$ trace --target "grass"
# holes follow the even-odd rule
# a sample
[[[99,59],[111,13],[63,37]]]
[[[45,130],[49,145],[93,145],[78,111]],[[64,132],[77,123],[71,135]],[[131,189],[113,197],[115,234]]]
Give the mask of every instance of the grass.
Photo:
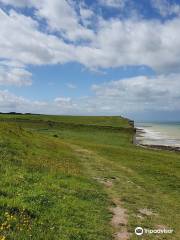
[[[179,240],[180,236],[179,226],[180,222],[179,190],[180,162],[180,154],[166,151],[144,149],[133,145],[132,140],[134,132],[127,119],[116,117],[83,117],[61,116],[25,115],[0,115],[0,167],[1,181],[0,196],[0,239],[15,240],[37,239],[70,240],[112,240],[114,230],[110,224],[112,215],[108,209],[113,205],[112,198],[121,199],[123,207],[127,209],[128,217],[128,230],[131,234],[131,240],[140,239],[133,233],[136,226],[155,229],[162,225],[175,230],[172,235],[165,234],[161,235],[144,235],[142,239],[166,239]],[[106,187],[96,179],[111,179],[113,183],[111,188]],[[149,209],[153,214],[140,216],[141,209]]]

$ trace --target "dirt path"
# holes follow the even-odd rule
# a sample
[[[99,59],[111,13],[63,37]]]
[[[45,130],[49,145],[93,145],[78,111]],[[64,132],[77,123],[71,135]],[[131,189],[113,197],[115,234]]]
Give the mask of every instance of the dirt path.
[[[112,212],[113,216],[111,222],[111,224],[114,230],[114,239],[117,240],[128,240],[130,239],[130,235],[128,232],[127,228],[128,220],[128,216],[126,212],[126,209],[124,209],[120,200],[120,199],[112,197],[111,198],[111,199],[114,205],[114,207],[111,207],[110,210]],[[108,188],[108,193],[109,192],[112,187],[113,189],[113,181],[109,179],[103,179],[105,180],[100,179],[96,179],[101,183],[104,184],[105,187]],[[108,195],[112,196],[111,194]]]
[[[106,171],[106,166],[107,168],[106,162],[107,160],[98,155],[92,151],[87,149],[85,149],[75,145],[71,145],[71,148],[77,153],[78,157],[80,157],[87,171],[92,177],[94,179],[104,186],[104,188],[112,202],[113,207],[109,209],[112,214],[112,218],[110,223],[112,226],[114,230],[114,232],[113,236],[114,240],[129,240],[130,238],[130,232],[129,234],[127,228],[128,220],[128,216],[126,211],[127,210],[123,208],[123,205],[121,201],[118,197],[117,198],[115,192],[113,189],[115,178],[107,179],[109,178],[104,178],[101,173],[102,171]]]
[[[117,240],[128,240],[130,237],[130,235],[127,230],[128,218],[126,211],[122,206],[119,199],[113,199],[115,206],[114,208],[111,208],[112,214],[113,212],[113,217],[111,221],[111,225],[112,225],[115,231],[114,235],[114,239]]]

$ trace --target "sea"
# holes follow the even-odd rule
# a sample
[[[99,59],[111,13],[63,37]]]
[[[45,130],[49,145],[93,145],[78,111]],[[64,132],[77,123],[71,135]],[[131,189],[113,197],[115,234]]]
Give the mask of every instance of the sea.
[[[136,129],[137,127],[136,140],[135,138],[136,143],[150,145],[158,145],[174,147],[180,147],[180,122],[157,122],[159,123],[151,122],[147,123],[141,122],[136,122],[135,125]]]

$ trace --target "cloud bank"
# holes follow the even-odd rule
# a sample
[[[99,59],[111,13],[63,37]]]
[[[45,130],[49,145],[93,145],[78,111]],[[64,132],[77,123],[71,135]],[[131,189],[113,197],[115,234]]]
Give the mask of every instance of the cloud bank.
[[[93,96],[91,97],[85,97],[80,99],[74,100],[70,98],[58,97],[51,101],[33,101],[20,97],[16,96],[8,91],[0,91],[0,108],[10,112],[14,109],[23,112],[48,113],[55,114],[80,114],[93,115],[95,112],[101,115],[115,114],[121,114],[126,115],[136,113],[137,111],[141,113],[145,111],[168,111],[172,112],[176,111],[180,111],[180,91],[179,93],[180,85],[180,74],[171,74],[166,76],[162,75],[155,77],[140,76],[128,79],[112,81],[110,82],[92,86]]]
[[[115,16],[108,18],[104,18],[102,14],[95,12],[82,1],[79,3],[69,0],[42,0],[38,1],[32,0],[0,0],[1,5],[3,6],[0,10],[0,85],[6,85],[27,86],[32,84],[32,75],[28,69],[29,65],[35,66],[61,64],[72,62],[77,62],[92,70],[105,69],[126,66],[147,66],[153,69],[157,75],[151,77],[140,76],[135,78],[120,80],[116,79],[108,83],[93,86],[92,90],[94,94],[94,98],[88,97],[83,100],[83,104],[81,100],[64,99],[58,96],[51,103],[47,102],[30,101],[12,94],[8,91],[1,91],[1,101],[0,106],[4,108],[3,102],[7,103],[5,105],[6,109],[12,109],[12,107],[24,109],[28,108],[44,112],[45,108],[50,109],[55,113],[75,111],[78,112],[100,112],[105,113],[152,110],[179,110],[179,94],[177,89],[179,89],[180,65],[180,5],[176,4],[171,4],[166,0],[151,1],[152,6],[163,17],[172,16],[174,17],[163,19],[149,19],[143,18],[141,14],[127,18],[122,18]],[[96,3],[106,7],[123,9],[126,5],[128,1],[116,0],[100,0]],[[33,14],[29,15],[25,15],[23,9],[31,9]],[[96,24],[93,23],[95,18]]]
[[[16,6],[31,6],[35,8],[34,12],[37,18],[26,16],[11,9],[8,13],[0,9],[0,52],[1,58],[22,62],[24,64],[30,64],[34,65],[63,63],[75,61],[89,68],[100,68],[119,67],[129,65],[146,65],[159,72],[171,72],[180,70],[180,36],[179,32],[180,18],[178,17],[163,22],[159,20],[135,18],[131,18],[122,20],[117,18],[113,18],[109,20],[98,17],[96,29],[90,29],[82,24],[80,24],[81,15],[76,12],[73,4],[69,4],[66,0],[59,1],[55,0],[30,1],[26,2],[22,1],[3,0],[4,3],[10,3]],[[40,31],[40,23],[38,19],[45,19],[47,25],[45,31]],[[90,18],[91,13],[86,13]]]

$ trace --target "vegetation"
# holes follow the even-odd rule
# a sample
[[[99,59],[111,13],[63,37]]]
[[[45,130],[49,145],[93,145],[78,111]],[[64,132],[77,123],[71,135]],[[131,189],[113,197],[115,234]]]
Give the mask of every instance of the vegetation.
[[[0,200],[0,240],[26,240],[30,239],[37,240],[41,239],[58,240],[113,240],[113,232],[117,231],[110,224],[112,216],[110,208],[114,207],[114,199],[118,199],[127,211],[128,219],[127,229],[132,240],[139,239],[134,233],[134,229],[138,226],[151,229],[156,229],[160,226],[174,230],[173,234],[159,234],[143,235],[143,239],[167,239],[178,240],[180,236],[179,226],[180,222],[179,195],[180,157],[179,153],[141,148],[132,144],[134,130],[127,120],[119,117],[86,117],[58,116],[1,114],[0,119],[0,173],[1,177]],[[111,183],[109,186],[103,183]]]

